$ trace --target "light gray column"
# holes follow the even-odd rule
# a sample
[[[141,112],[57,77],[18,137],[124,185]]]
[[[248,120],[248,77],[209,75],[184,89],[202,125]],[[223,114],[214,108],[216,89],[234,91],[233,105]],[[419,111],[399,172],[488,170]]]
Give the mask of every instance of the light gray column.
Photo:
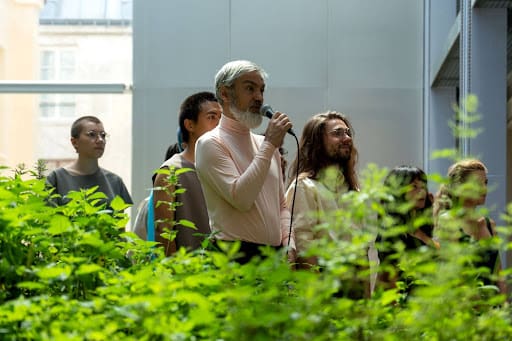
[[[506,95],[507,83],[506,79],[507,73],[507,9],[474,9],[473,16],[471,61],[470,59],[471,74],[470,87],[472,91],[479,99],[479,111],[483,118],[473,126],[483,129],[483,132],[474,139],[469,141],[469,150],[470,154],[480,158],[488,167],[489,191],[486,206],[491,209],[491,217],[495,219],[498,225],[504,224],[499,215],[505,210],[506,200],[506,190],[507,186],[506,171],[507,100]],[[510,253],[507,258],[502,257],[504,267],[508,267],[511,257]]]
[[[453,104],[457,102],[455,86],[438,87],[432,88],[431,86],[437,67],[445,57],[447,52],[447,42],[456,20],[456,0],[427,0],[425,4],[425,27],[428,31],[425,35],[425,48],[428,52],[426,53],[425,62],[429,64],[424,76],[428,79],[425,82],[424,108],[426,117],[424,121],[425,145],[425,171],[429,174],[435,174],[446,175],[448,167],[453,161],[445,158],[431,159],[432,153],[438,150],[455,148],[455,138],[447,123],[454,118]],[[430,183],[430,190],[435,192],[438,188],[438,184]]]
[[[483,118],[473,126],[484,129],[476,138],[469,141],[469,154],[478,157],[487,165],[489,172],[488,176],[490,188],[487,200],[487,207],[496,209],[492,213],[493,218],[498,221],[506,203],[506,149],[507,103],[506,92],[507,84],[506,80],[507,70],[507,9],[482,9],[474,9],[473,17],[471,58],[470,62],[471,72],[470,86],[471,90],[479,99],[479,110]]]

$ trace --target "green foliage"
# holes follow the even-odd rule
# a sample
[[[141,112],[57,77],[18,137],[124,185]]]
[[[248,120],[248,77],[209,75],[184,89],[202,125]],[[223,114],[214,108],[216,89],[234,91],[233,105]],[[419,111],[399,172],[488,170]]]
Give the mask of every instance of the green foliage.
[[[325,217],[328,223],[317,228],[330,232],[332,238],[317,240],[311,249],[319,258],[322,271],[295,271],[285,260],[285,255],[272,249],[265,250],[268,258],[243,265],[231,261],[238,251],[238,243],[221,244],[222,252],[199,250],[190,253],[182,249],[171,257],[164,257],[162,250],[153,243],[142,241],[135,234],[124,232],[127,217],[122,211],[128,206],[118,197],[111,204],[112,211],[96,205],[105,196],[92,189],[69,194],[71,200],[66,206],[53,207],[48,204],[49,195],[43,180],[35,178],[23,179],[24,172],[15,172],[14,177],[0,176],[0,339],[11,340],[282,340],[410,340],[421,339],[438,340],[509,339],[512,334],[511,308],[503,296],[496,294],[494,287],[481,285],[478,269],[468,265],[475,261],[477,244],[463,247],[458,243],[445,241],[440,249],[421,248],[414,252],[406,251],[400,243],[389,245],[405,276],[415,279],[415,289],[406,294],[398,288],[388,288],[377,283],[373,297],[364,296],[363,289],[377,268],[366,260],[366,248],[374,239],[381,224],[394,225],[394,220],[384,219],[383,200],[389,200],[389,194],[381,183],[387,171],[372,165],[361,174],[362,192],[352,192],[340,199],[344,208]],[[491,247],[507,249],[505,241],[497,237],[489,241]],[[457,211],[448,229],[452,235],[457,231]],[[509,230],[512,223],[512,205],[504,216]],[[397,226],[387,232],[392,235],[403,232],[408,226]],[[378,270],[394,270],[383,261]]]

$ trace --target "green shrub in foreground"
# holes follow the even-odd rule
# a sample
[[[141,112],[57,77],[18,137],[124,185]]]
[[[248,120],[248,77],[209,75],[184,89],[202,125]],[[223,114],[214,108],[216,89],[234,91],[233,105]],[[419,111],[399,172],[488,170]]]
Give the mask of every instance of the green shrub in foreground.
[[[492,294],[492,289],[480,288],[463,260],[472,256],[456,244],[446,244],[435,254],[429,250],[398,255],[411,266],[403,268],[427,284],[417,289],[400,305],[400,293],[395,289],[385,290],[378,286],[372,298],[356,300],[335,297],[351,280],[369,276],[370,266],[360,260],[366,245],[373,237],[378,223],[379,203],[384,194],[379,186],[379,170],[373,169],[364,175],[365,190],[346,198],[347,209],[336,213],[332,218],[341,239],[319,241],[315,248],[321,251],[322,272],[292,271],[282,255],[269,250],[267,259],[242,266],[229,260],[237,250],[236,243],[223,253],[203,251],[188,253],[183,250],[166,259],[159,249],[123,230],[126,220],[124,202],[113,202],[114,213],[106,212],[103,207],[95,207],[93,202],[103,195],[92,191],[75,192],[71,204],[54,209],[46,204],[48,195],[41,180],[23,180],[21,176],[0,177],[0,274],[1,278],[0,339],[55,340],[285,340],[386,340],[404,339],[455,340],[508,339],[512,334],[510,307],[501,295]],[[344,242],[342,237],[348,231],[354,234],[351,242]],[[505,218],[511,219],[512,206]],[[353,226],[365,227],[354,231]]]

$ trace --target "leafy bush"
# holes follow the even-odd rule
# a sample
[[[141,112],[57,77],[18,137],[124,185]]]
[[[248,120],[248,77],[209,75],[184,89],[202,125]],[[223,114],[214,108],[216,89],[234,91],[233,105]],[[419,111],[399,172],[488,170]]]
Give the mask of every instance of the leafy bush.
[[[370,340],[420,339],[443,340],[509,339],[512,335],[511,310],[504,296],[479,284],[473,268],[467,265],[474,252],[456,243],[444,243],[440,250],[421,249],[417,252],[403,252],[398,244],[394,246],[406,272],[423,283],[403,301],[397,288],[390,289],[377,285],[373,296],[360,299],[348,298],[345,289],[354,283],[363,283],[376,268],[365,260],[366,246],[375,236],[383,211],[380,202],[387,194],[380,184],[386,171],[371,165],[362,175],[363,191],[343,197],[344,209],[329,216],[333,223],[319,228],[330,228],[337,237],[331,240],[320,240],[311,249],[320,255],[322,271],[293,271],[286,262],[283,254],[269,249],[264,260],[243,265],[230,261],[238,251],[237,243],[224,245],[224,253],[202,250],[187,252],[183,249],[167,259],[154,243],[141,241],[135,234],[123,232],[128,217],[122,212],[127,206],[118,198],[112,203],[113,213],[94,203],[104,195],[93,190],[71,193],[72,201],[64,207],[52,207],[47,204],[49,195],[43,181],[18,172],[12,177],[0,176],[0,338],[8,340],[108,340],[343,340],[347,339]],[[503,218],[512,226],[512,204]],[[504,240],[494,238],[494,247],[507,248]],[[346,241],[347,232],[352,238]]]

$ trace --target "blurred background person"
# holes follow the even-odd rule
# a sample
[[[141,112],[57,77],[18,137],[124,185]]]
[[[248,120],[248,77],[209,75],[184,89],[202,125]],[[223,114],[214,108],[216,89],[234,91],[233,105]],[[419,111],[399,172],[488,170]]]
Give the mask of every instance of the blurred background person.
[[[377,240],[378,253],[382,269],[379,274],[379,283],[386,288],[394,288],[399,280],[402,284],[402,293],[408,295],[413,288],[415,279],[402,270],[401,261],[411,262],[412,257],[408,257],[408,253],[417,251],[423,246],[438,248],[439,244],[433,240],[432,197],[428,191],[428,185],[427,176],[422,169],[414,166],[403,165],[394,168],[389,172],[384,181],[385,189],[389,195],[383,202],[385,215],[382,219],[381,232]]]
[[[497,248],[481,241],[497,236],[495,221],[487,216],[482,216],[482,211],[477,209],[480,205],[484,205],[486,200],[488,180],[486,166],[478,159],[463,159],[451,165],[448,170],[448,182],[440,187],[435,199],[434,212],[436,220],[436,234],[439,238],[442,245],[444,241],[457,241],[463,243],[471,243],[477,246],[476,258],[472,265],[476,268],[485,269],[478,277],[484,285],[492,284],[497,286],[501,293],[506,293],[505,283],[502,279],[494,280],[501,270],[501,262]],[[453,223],[458,224],[458,230],[452,229]]]

